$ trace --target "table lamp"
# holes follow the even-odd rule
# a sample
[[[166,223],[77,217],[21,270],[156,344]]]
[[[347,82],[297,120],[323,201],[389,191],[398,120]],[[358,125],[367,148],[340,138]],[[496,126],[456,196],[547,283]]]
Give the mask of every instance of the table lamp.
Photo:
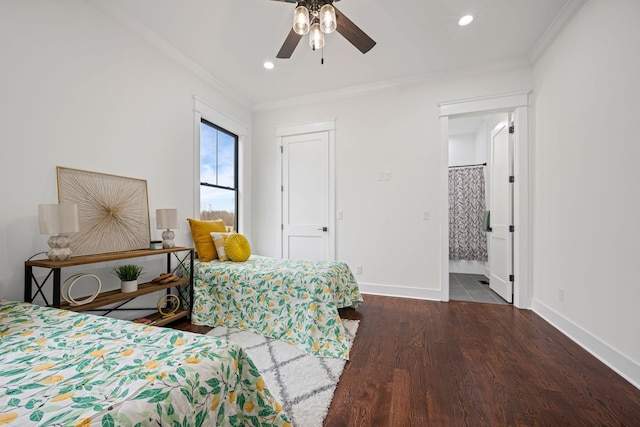
[[[171,229],[179,228],[178,217],[178,213],[177,209],[156,209],[156,229],[162,229],[166,230],[162,232],[163,248],[171,248],[175,247],[174,239],[175,235]]]
[[[80,228],[78,208],[77,204],[42,204],[38,206],[40,234],[55,234],[49,238],[48,243],[50,249],[47,253],[48,258],[53,261],[63,261],[68,260],[71,256],[71,250],[69,247],[70,240],[68,234],[78,232]]]

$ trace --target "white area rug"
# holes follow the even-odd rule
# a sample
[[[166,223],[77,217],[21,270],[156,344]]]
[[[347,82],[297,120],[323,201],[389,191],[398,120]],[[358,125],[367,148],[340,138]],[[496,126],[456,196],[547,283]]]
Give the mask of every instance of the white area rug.
[[[255,364],[262,375],[268,388],[289,416],[295,427],[321,427],[326,416],[336,387],[346,362],[345,360],[329,358],[321,358],[310,355],[287,343],[235,328],[217,327],[206,335],[222,337],[243,347]],[[359,320],[342,320],[351,346],[358,328]]]

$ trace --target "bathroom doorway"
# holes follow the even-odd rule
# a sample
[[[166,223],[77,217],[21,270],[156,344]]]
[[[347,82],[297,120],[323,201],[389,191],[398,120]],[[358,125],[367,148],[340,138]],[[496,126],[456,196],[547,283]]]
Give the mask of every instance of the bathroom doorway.
[[[510,280],[513,275],[513,240],[508,226],[512,224],[513,212],[513,187],[511,178],[513,171],[513,138],[509,135],[510,112],[457,116],[449,120],[448,135],[448,149],[449,169],[448,173],[449,217],[449,297],[453,300],[506,304],[513,302],[513,284]]]
[[[531,226],[530,222],[531,212],[529,181],[529,114],[530,92],[515,92],[515,93],[439,103],[441,130],[441,166],[440,227],[444,231],[441,235],[441,301],[449,301],[449,269],[448,202],[449,122],[455,119],[499,112],[512,112],[509,127],[510,139],[513,143],[513,171],[514,181],[511,186],[513,199],[513,221],[510,228],[511,238],[513,245],[512,259],[513,273],[509,278],[513,289],[513,304],[518,308],[531,308],[532,300],[530,256],[531,252]]]

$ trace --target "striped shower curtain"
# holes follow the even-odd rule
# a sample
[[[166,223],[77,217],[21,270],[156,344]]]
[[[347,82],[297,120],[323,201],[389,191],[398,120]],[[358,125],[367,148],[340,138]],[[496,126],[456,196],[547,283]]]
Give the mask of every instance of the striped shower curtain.
[[[449,259],[454,260],[472,260],[487,261],[488,257],[487,250],[487,241],[485,232],[482,226],[483,215],[485,210],[485,189],[484,166],[471,166],[471,167],[449,168]]]

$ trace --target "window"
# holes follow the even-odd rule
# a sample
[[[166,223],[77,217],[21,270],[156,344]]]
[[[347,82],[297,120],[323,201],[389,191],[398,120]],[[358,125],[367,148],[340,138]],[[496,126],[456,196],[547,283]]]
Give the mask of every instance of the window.
[[[200,129],[200,218],[204,220],[222,219],[230,232],[237,229],[238,193],[238,136],[219,127],[201,118]]]

